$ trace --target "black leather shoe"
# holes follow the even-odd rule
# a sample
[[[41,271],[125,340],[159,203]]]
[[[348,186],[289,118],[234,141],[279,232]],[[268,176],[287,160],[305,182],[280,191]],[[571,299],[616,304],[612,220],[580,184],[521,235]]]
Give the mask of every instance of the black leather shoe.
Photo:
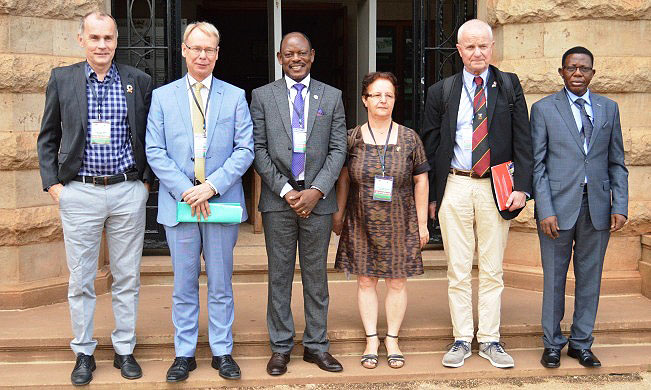
[[[307,362],[316,364],[320,369],[331,372],[339,372],[343,371],[342,365],[328,352],[312,352],[305,348],[304,353],[303,360]]]
[[[290,360],[290,353],[273,353],[267,365],[266,369],[268,374],[274,376],[285,374],[287,371],[287,365]]]
[[[560,354],[561,350],[557,348],[545,348],[540,361],[543,366],[547,368],[556,368],[560,367]]]
[[[91,372],[96,369],[96,365],[95,360],[93,355],[86,355],[82,353],[78,353],[75,366],[71,374],[71,381],[73,385],[78,386],[86,385],[91,382],[93,377]]]
[[[120,355],[115,352],[113,366],[121,370],[121,374],[123,378],[130,379],[137,379],[142,377],[142,370],[140,366],[137,362],[133,354],[125,355]]]
[[[176,357],[173,363],[167,372],[167,376],[166,378],[167,382],[177,382],[185,380],[189,377],[189,372],[195,370],[197,366],[196,361],[194,357]]]
[[[211,366],[219,371],[220,376],[225,379],[241,379],[241,373],[240,368],[230,354],[226,354],[228,355],[213,356]]]
[[[574,349],[568,346],[568,350],[567,354],[571,357],[579,360],[579,363],[585,367],[600,367],[601,363],[598,358],[594,355],[590,349]]]

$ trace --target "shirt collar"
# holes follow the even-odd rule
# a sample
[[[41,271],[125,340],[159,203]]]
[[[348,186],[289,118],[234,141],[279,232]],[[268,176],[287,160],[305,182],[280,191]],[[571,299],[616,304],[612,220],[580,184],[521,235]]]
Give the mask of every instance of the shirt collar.
[[[472,90],[475,86],[474,81],[475,75],[467,71],[464,66],[463,72],[463,76],[465,85],[471,87],[468,89]],[[483,82],[483,86],[486,87],[488,77],[489,73],[489,67],[487,67],[486,70],[479,75],[482,78]]]
[[[288,90],[292,91],[291,90],[294,85],[299,83],[299,82],[305,86],[305,87],[309,87],[310,79],[310,74],[308,74],[304,79],[298,82],[285,75],[284,77]]]
[[[590,92],[588,88],[583,96],[578,96],[573,93],[566,87],[565,86],[565,90],[568,97],[571,103],[574,103],[578,98],[582,98],[586,103],[587,105],[591,106]]]
[[[210,75],[200,82],[203,86],[209,90],[210,90],[211,85],[212,81],[212,75]],[[189,86],[186,87],[189,89],[198,81],[196,79],[192,77],[189,73],[187,73],[187,77],[189,82]]]
[[[85,72],[89,79],[93,77],[97,80],[97,74],[89,64],[86,60],[85,65]],[[112,63],[104,79],[104,81],[111,80],[116,70],[115,69],[115,65],[116,64]]]

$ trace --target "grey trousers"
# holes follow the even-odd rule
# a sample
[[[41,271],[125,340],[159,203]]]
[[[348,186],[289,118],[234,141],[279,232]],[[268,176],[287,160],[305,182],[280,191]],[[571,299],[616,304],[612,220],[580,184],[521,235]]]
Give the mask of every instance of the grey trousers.
[[[296,259],[297,241],[304,299],[305,324],[302,345],[312,351],[324,352],[329,350],[329,341],[327,337],[327,321],[329,298],[327,278],[327,256],[332,226],[332,215],[311,215],[308,219],[299,218],[293,210],[275,212],[266,212],[262,214],[268,260],[269,276],[268,289],[267,322],[272,352],[290,353],[294,345],[295,328],[291,308],[292,286]]]
[[[573,229],[559,231],[559,238],[551,239],[543,233],[538,222],[538,232],[540,240],[544,280],[542,315],[543,341],[545,347],[562,349],[568,342],[568,338],[561,333],[560,323],[564,316],[566,279],[570,261],[573,254],[575,282],[575,294],[574,311],[569,340],[570,347],[577,349],[590,349],[594,339],[592,333],[597,313],[603,264],[605,254],[610,235],[609,230],[596,230],[590,218],[587,195],[584,195],[579,216]]]
[[[140,265],[144,238],[145,218],[145,205],[149,194],[141,181],[128,181],[107,186],[87,184],[73,181],[65,185],[61,193],[59,206],[63,229],[68,268],[70,272],[68,292],[68,299],[74,339],[70,343],[73,352],[92,355],[98,343],[93,337],[96,297],[94,285],[98,266],[98,258],[103,231],[105,227],[113,282],[111,288],[115,328],[111,335],[112,343],[116,353],[123,355],[132,353],[136,342],[135,332],[140,282]]]

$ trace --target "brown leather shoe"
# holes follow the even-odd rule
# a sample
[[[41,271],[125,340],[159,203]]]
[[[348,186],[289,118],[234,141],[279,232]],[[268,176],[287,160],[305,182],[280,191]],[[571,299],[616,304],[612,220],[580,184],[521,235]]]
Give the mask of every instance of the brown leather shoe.
[[[313,352],[305,348],[304,353],[303,360],[307,362],[316,364],[320,369],[331,372],[338,372],[343,371],[342,365],[328,352]]]
[[[290,353],[273,353],[267,365],[266,369],[268,374],[274,376],[285,374],[287,371],[287,365],[290,360]]]

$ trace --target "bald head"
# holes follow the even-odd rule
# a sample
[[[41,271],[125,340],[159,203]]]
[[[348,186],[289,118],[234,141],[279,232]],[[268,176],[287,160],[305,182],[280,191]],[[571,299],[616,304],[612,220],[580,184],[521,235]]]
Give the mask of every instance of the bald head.
[[[481,20],[474,19],[466,22],[458,29],[458,42],[456,46],[460,56],[464,64],[464,68],[469,72],[475,75],[480,75],[488,68],[491,60],[494,46],[492,31],[489,25]]]
[[[459,29],[457,35],[457,42],[461,41],[464,34],[471,34],[475,35],[478,34],[487,36],[489,40],[493,41],[493,36],[491,27],[485,22],[481,20],[477,19],[472,19],[465,22]]]

